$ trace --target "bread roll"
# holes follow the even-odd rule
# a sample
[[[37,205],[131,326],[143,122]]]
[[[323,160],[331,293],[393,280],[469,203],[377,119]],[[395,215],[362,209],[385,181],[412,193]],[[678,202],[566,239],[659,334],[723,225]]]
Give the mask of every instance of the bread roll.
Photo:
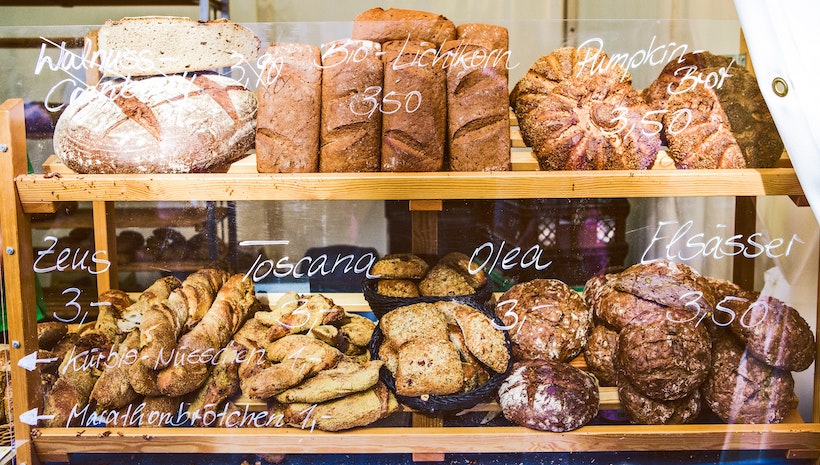
[[[256,95],[233,79],[217,75],[168,75],[134,80],[106,81],[82,93],[67,106],[57,122],[54,132],[54,147],[56,155],[70,168],[79,173],[178,173],[203,171],[229,162],[245,154],[253,145],[257,106]]]
[[[594,377],[569,364],[544,360],[534,360],[515,363],[510,374],[500,386],[498,394],[500,406],[504,417],[522,426],[542,431],[563,432],[574,430],[588,423],[597,415],[599,400],[598,386]]]
[[[364,11],[354,18],[352,38],[369,40],[382,43],[394,40],[420,40],[434,43],[438,46],[445,42],[456,38],[456,29],[454,23],[441,15],[415,10],[392,8],[386,10],[377,7]]]
[[[383,44],[384,76],[383,96],[387,99],[382,105],[383,116],[382,125],[382,157],[381,170],[392,172],[423,172],[440,171],[444,166],[445,145],[447,132],[446,113],[446,76],[440,62],[433,62],[429,52],[437,52],[433,43],[418,41],[394,41]]]
[[[119,77],[156,75],[209,70],[254,62],[260,51],[261,41],[250,29],[225,19],[206,21],[196,21],[185,17],[150,16],[146,17],[130,17],[115,21],[106,21],[98,33],[98,45],[101,58],[100,69],[103,75]]]
[[[318,167],[321,107],[322,97],[321,92],[322,74],[320,49],[314,45],[291,43],[273,43],[265,50],[265,65],[259,90],[259,109],[256,138],[257,170],[262,173],[295,172],[316,172]]]
[[[380,54],[381,44],[364,40],[347,40],[328,43],[322,61],[323,76],[322,81],[321,144],[318,169],[322,172],[357,172],[378,171],[380,167],[382,113],[378,109],[378,100],[374,98],[380,95],[383,84],[383,67]]]

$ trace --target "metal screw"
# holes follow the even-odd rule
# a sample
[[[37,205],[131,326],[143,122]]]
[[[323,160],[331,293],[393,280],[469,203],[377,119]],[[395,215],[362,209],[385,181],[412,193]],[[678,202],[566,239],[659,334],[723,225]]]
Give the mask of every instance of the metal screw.
[[[12,347],[16,349],[16,348],[20,348],[21,345],[19,341],[12,341]]]
[[[13,255],[15,252],[14,248],[9,246],[10,247],[6,247],[6,253],[9,255]]]
[[[775,94],[780,97],[785,97],[788,93],[789,88],[787,83],[784,79],[780,77],[775,77],[772,82],[772,88]]]
[[[4,144],[0,144],[0,152],[4,152],[4,153],[8,151],[8,146]]]

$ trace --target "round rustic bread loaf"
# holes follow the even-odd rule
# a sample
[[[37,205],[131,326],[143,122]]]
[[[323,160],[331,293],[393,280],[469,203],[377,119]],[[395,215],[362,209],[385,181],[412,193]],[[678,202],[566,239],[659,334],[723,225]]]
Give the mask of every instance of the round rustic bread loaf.
[[[704,400],[711,410],[727,423],[746,423],[765,424],[782,422],[792,405],[794,397],[794,382],[791,372],[775,368],[765,364],[752,357],[735,338],[727,333],[728,337],[720,338],[713,341],[713,353],[710,373],[701,388]]]
[[[789,371],[804,371],[814,362],[816,347],[814,334],[805,319],[793,308],[774,297],[752,293],[757,297],[744,304],[745,309],[734,318],[730,326],[731,331],[746,345],[746,349],[752,356],[769,365]]]
[[[661,144],[658,130],[645,124],[642,119],[649,109],[642,97],[631,85],[631,76],[618,64],[610,60],[604,52],[597,49],[564,47],[538,59],[516,85],[510,97],[525,143],[532,147],[542,170],[629,169],[646,169],[652,167]]]
[[[623,409],[630,422],[634,424],[680,424],[692,422],[697,418],[701,411],[701,392],[697,389],[681,399],[666,401],[653,399],[642,394],[628,379],[622,377],[617,381],[619,398]]]
[[[198,74],[190,77],[174,75],[102,82],[95,88],[86,90],[68,105],[55,126],[53,143],[56,155],[70,168],[78,173],[173,173],[198,172],[227,163],[244,154],[253,146],[256,121],[257,101],[255,94],[233,79],[217,75]]]
[[[596,318],[610,326],[614,331],[619,332],[634,318],[647,312],[664,313],[668,310],[668,307],[627,292],[620,291],[614,288],[611,282],[602,286],[598,295],[598,299],[593,302],[592,307]]]
[[[736,64],[730,58],[718,57],[705,52],[684,55],[682,64],[676,60],[669,63],[648,90],[647,98],[654,101],[653,106],[656,111],[663,110],[663,132],[672,158],[679,168],[763,168],[773,166],[782,155],[784,147],[754,76],[744,68]],[[661,95],[664,89],[669,93],[665,98]]]
[[[543,360],[531,361],[516,362],[509,375],[501,385],[498,392],[500,405],[505,418],[522,426],[543,431],[562,432],[571,431],[587,424],[597,415],[599,402],[598,386],[595,377],[566,363]]]
[[[586,344],[588,335],[592,328],[592,312],[586,307],[580,294],[561,281],[552,279],[536,279],[532,281],[516,284],[500,296],[494,312],[509,329],[513,355],[516,360],[529,360],[540,359],[566,362],[578,355]]]
[[[711,355],[711,340],[705,327],[694,322],[683,322],[690,318],[689,313],[676,309],[670,309],[665,313],[649,312],[638,316],[622,329],[619,336],[616,367],[642,394],[657,400],[676,400],[687,396],[700,386],[708,374]]]
[[[378,278],[389,279],[420,279],[427,273],[429,266],[425,260],[415,254],[407,253],[386,254],[375,262],[371,268],[370,274]]]
[[[617,353],[618,333],[609,328],[604,325],[596,325],[591,332],[583,352],[588,371],[597,377],[601,386],[615,386],[617,382],[617,374],[615,366],[615,361]]]

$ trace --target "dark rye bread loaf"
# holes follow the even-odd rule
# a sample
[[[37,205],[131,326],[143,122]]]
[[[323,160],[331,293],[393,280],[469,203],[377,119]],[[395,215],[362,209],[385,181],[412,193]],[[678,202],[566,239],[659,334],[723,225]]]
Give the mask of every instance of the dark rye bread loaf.
[[[243,155],[252,147],[257,113],[257,97],[234,79],[216,75],[200,74],[192,76],[173,75],[101,82],[98,86],[84,91],[67,106],[55,126],[53,142],[56,155],[70,168],[79,173],[111,174],[120,173],[175,173],[200,172],[229,162]]]
[[[291,43],[273,43],[265,51],[267,65],[263,71],[259,92],[259,108],[256,139],[257,171],[263,173],[294,172],[314,172],[318,171],[321,107],[321,92],[322,74],[320,49],[314,45]]]
[[[595,377],[567,363],[539,360],[535,361],[516,362],[509,375],[498,390],[499,404],[505,417],[519,425],[542,431],[562,432],[571,431],[587,424],[597,415],[599,402],[598,386]]]
[[[382,153],[381,170],[391,172],[423,172],[440,171],[444,166],[444,160],[447,131],[446,109],[447,105],[446,74],[440,62],[433,63],[431,59],[419,60],[419,55],[426,51],[435,50],[434,43],[418,41],[392,41],[383,44],[384,78],[383,96],[392,95],[400,103],[391,105],[390,109],[385,108],[382,120]]]
[[[319,165],[319,172],[361,172],[378,171],[380,167],[381,137],[381,114],[376,107],[376,101],[372,99],[376,91],[382,88],[384,70],[380,54],[382,49],[379,43],[363,40],[340,40],[326,44],[322,60],[322,88],[321,135]]]
[[[377,7],[365,11],[354,17],[352,38],[368,40],[381,43],[392,41],[417,40],[431,42],[438,46],[445,42],[456,38],[456,29],[454,23],[442,15],[416,10],[394,8],[384,9]]]
[[[617,382],[617,371],[615,365],[619,334],[604,325],[597,325],[593,327],[583,352],[584,358],[589,372],[596,376],[601,386],[615,386]]]
[[[532,360],[539,359],[569,362],[582,351],[592,327],[592,313],[584,304],[580,294],[561,281],[552,279],[536,279],[531,281],[517,284],[513,286],[499,297],[495,311],[496,315],[509,329],[513,355],[516,360]]]
[[[701,412],[702,404],[702,397],[700,391],[696,389],[688,395],[680,399],[666,401],[653,399],[644,395],[627,378],[621,377],[617,382],[619,399],[624,412],[631,423],[636,424],[647,424],[651,425],[662,424],[681,424],[693,422]]]
[[[687,396],[697,389],[708,375],[711,357],[711,339],[705,327],[692,322],[683,322],[690,316],[687,312],[675,309],[662,313],[650,312],[635,318],[621,330],[618,342],[616,367],[642,393],[648,397],[659,400],[676,400]]]
[[[713,352],[711,370],[701,389],[704,400],[710,409],[724,421],[731,423],[742,423],[765,424],[782,422],[788,412],[792,407],[794,399],[794,382],[791,372],[774,368],[759,361],[744,350],[742,343],[729,334],[725,337],[716,339],[713,343]]]
[[[488,42],[464,39],[458,39],[446,42],[442,46],[442,54],[449,54],[450,63],[446,70],[447,78],[447,109],[449,169],[453,171],[505,171],[510,169],[510,137],[507,69],[502,55],[506,48],[494,50]]]
[[[611,285],[617,290],[629,293],[664,306],[687,308],[691,313],[690,318],[695,316],[694,310],[699,307],[702,312],[712,312],[715,305],[715,298],[712,292],[712,288],[706,278],[687,265],[667,260],[660,259],[632,265],[618,275]]]

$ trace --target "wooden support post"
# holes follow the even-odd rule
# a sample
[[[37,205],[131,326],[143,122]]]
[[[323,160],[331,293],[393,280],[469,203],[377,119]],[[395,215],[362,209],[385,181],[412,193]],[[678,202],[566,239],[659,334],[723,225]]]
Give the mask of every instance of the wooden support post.
[[[95,201],[92,204],[92,208],[95,248],[96,251],[105,251],[110,264],[107,270],[97,274],[97,291],[99,295],[108,290],[119,287],[118,277],[116,241],[116,229],[114,215],[115,202]]]
[[[29,465],[38,464],[31,440],[31,427],[20,420],[20,415],[40,405],[40,374],[38,369],[29,371],[17,365],[21,358],[38,350],[35,287],[33,267],[33,253],[30,218],[23,210],[15,185],[15,178],[28,172],[26,149],[24,105],[22,99],[11,99],[0,105],[0,200],[0,237],[2,241],[2,252],[4,291],[3,295],[6,304],[10,359],[10,372],[13,389],[12,399],[14,416],[10,421],[13,425],[16,451],[16,463]]]
[[[412,253],[424,256],[436,256],[438,252],[438,222],[439,214],[443,208],[443,200],[411,200],[408,205],[411,212],[412,248]],[[442,418],[419,413],[412,413],[412,427],[444,427]],[[445,458],[445,453],[412,453],[413,461],[424,462],[442,462]]]
[[[745,238],[755,233],[757,224],[756,217],[756,197],[737,197],[735,203],[734,228],[736,234],[742,234]],[[754,289],[755,281],[755,261],[738,254],[734,257],[733,266],[733,282],[746,289]]]

